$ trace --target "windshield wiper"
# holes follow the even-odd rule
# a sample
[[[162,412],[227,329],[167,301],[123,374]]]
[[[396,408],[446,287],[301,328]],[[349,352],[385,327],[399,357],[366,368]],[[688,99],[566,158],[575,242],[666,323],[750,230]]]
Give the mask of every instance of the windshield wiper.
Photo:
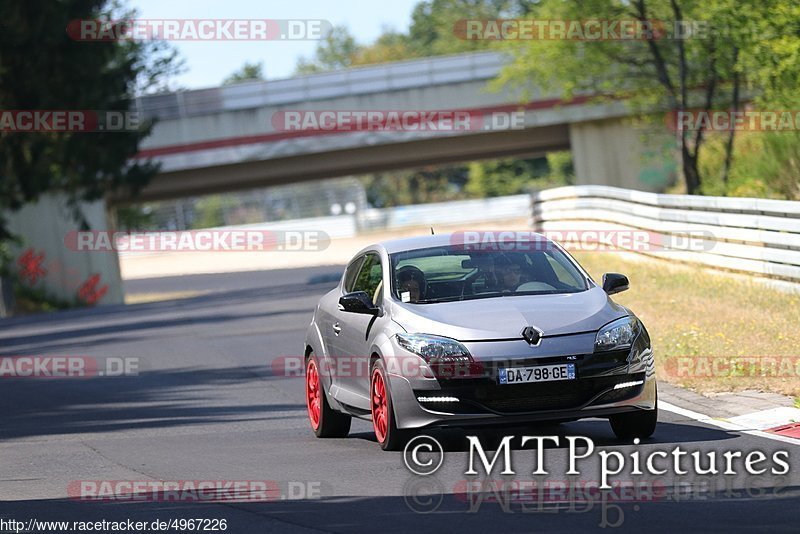
[[[443,297],[432,299],[424,299],[413,302],[414,304],[419,303],[431,303],[450,302],[468,300],[472,300],[500,296],[502,294],[498,292],[494,292],[490,293],[475,295],[460,295],[447,297]]]
[[[444,297],[432,299],[423,299],[408,303],[417,304],[437,303],[442,302],[449,302],[463,300],[461,296],[455,296],[451,297]]]

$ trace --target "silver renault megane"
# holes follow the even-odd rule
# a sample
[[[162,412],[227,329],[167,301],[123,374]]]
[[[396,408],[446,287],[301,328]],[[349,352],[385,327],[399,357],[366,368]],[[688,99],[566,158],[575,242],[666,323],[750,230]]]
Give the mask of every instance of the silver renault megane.
[[[600,287],[561,246],[536,233],[510,241],[484,240],[477,243],[458,234],[424,236],[378,243],[361,250],[347,266],[337,287],[321,298],[314,312],[305,343],[306,397],[310,424],[317,437],[344,437],[349,431],[352,416],[372,421],[379,446],[388,450],[400,448],[414,431],[430,427],[467,427],[552,421],[567,421],[590,417],[609,418],[613,432],[620,438],[649,437],[655,430],[657,419],[657,390],[651,341],[644,326],[631,310],[612,301],[610,295],[629,289],[627,277],[607,272]]]

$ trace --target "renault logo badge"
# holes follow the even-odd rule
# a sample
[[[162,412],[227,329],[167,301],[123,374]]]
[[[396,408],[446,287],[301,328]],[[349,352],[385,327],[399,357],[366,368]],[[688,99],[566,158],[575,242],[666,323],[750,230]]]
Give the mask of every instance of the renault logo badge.
[[[523,339],[531,346],[538,346],[541,340],[543,332],[536,328],[532,326],[528,326],[523,329],[522,334]]]

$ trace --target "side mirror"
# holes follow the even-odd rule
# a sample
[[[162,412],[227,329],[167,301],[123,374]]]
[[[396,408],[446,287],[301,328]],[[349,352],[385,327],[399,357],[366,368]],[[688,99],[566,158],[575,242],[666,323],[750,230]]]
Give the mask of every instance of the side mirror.
[[[629,280],[625,275],[617,273],[605,273],[602,278],[603,284],[602,286],[604,291],[609,295],[611,295],[622,292],[629,289]]]
[[[362,291],[357,291],[343,295],[339,300],[339,304],[342,310],[346,312],[377,315],[379,313],[379,309],[372,301],[366,292]]]

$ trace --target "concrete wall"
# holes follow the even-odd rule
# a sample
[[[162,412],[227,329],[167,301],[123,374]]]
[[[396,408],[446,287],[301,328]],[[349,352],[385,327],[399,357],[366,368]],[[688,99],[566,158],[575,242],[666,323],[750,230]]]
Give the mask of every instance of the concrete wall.
[[[14,250],[15,263],[14,268],[22,277],[25,284],[38,289],[42,289],[51,295],[65,301],[76,301],[83,286],[87,295],[98,294],[105,288],[105,294],[98,298],[95,304],[100,305],[123,303],[123,294],[117,253],[103,252],[78,252],[69,250],[65,243],[65,235],[79,228],[62,196],[46,194],[39,202],[24,207],[17,212],[6,215],[11,231],[23,240],[22,245]],[[112,230],[104,201],[82,204],[81,209],[92,230]],[[18,265],[17,261],[28,252],[33,258],[24,265]],[[96,284],[87,286],[87,280],[96,275],[100,275]]]
[[[610,119],[570,124],[570,140],[577,185],[598,184],[652,192],[661,192],[675,181],[677,168],[675,164],[674,139],[662,130],[641,128],[636,127],[629,119]]]

